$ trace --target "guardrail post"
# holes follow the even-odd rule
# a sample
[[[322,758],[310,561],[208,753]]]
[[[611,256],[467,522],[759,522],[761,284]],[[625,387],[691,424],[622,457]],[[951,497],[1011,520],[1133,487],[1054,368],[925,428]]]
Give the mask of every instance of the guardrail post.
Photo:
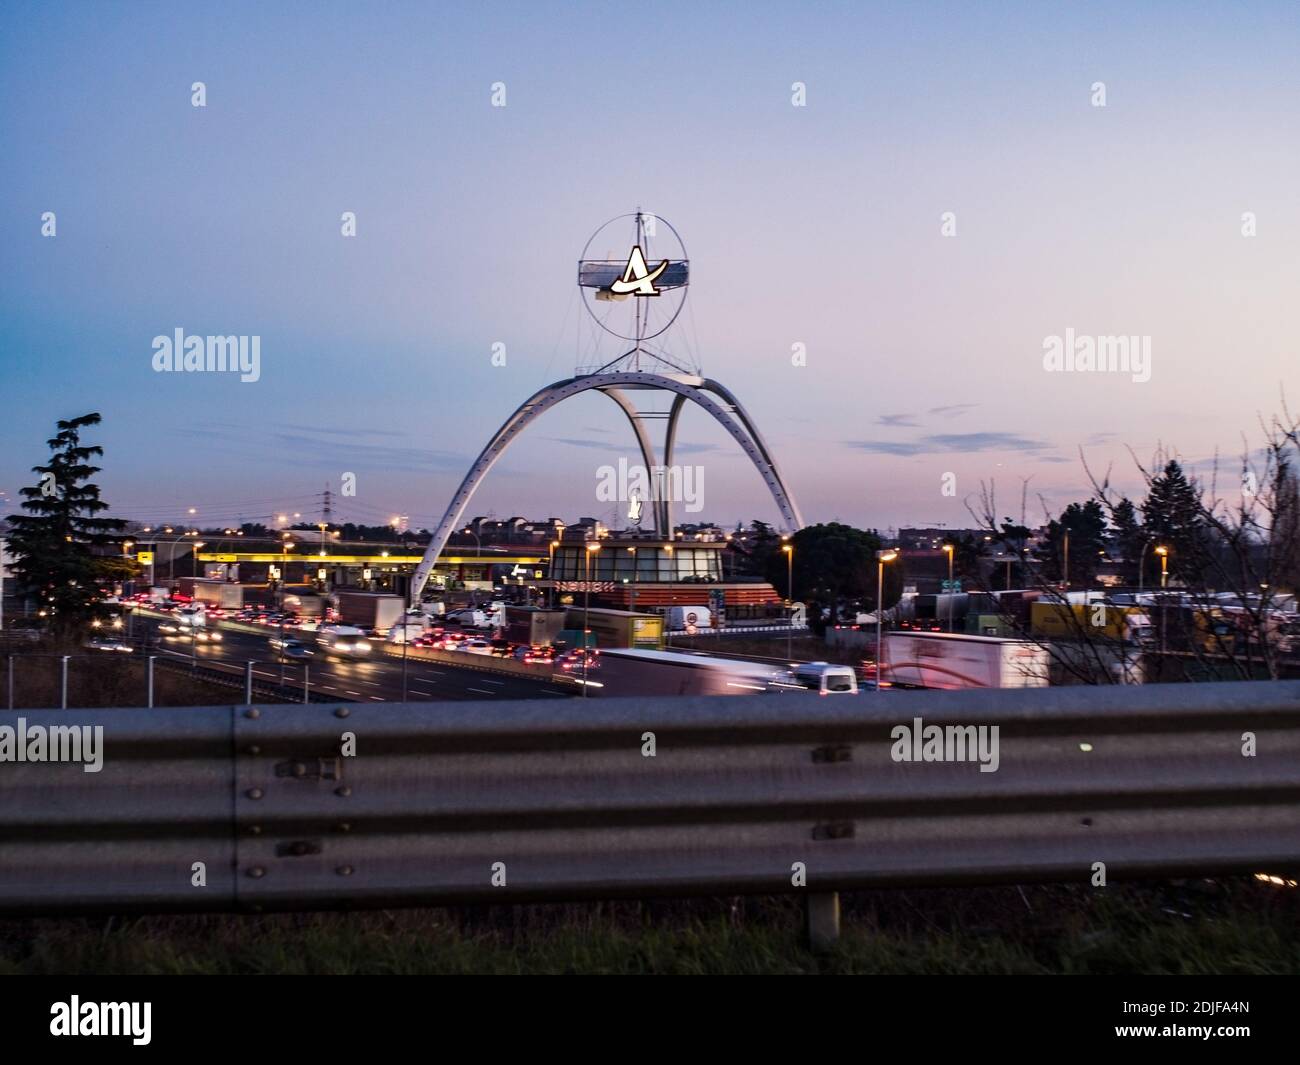
[[[304,662],[303,693],[303,703],[305,704],[309,702],[309,668],[308,664]]]
[[[146,665],[147,687],[147,708],[153,708],[154,704],[154,665],[156,656],[148,656]]]
[[[829,950],[837,943],[840,933],[840,901],[838,892],[808,894],[806,901],[807,937],[809,946],[815,951]]]
[[[253,701],[253,671],[254,661],[248,661],[245,666],[245,703],[250,705]]]
[[[67,709],[68,705],[68,668],[69,656],[64,655],[61,660],[61,709]]]

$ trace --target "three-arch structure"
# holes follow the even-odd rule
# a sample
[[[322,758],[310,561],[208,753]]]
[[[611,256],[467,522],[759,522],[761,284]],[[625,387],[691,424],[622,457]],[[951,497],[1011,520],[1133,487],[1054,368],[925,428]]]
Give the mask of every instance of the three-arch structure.
[[[411,580],[410,600],[417,603],[432,570],[453,531],[457,529],[464,512],[477,487],[512,442],[534,420],[561,401],[590,390],[601,391],[619,405],[630,421],[648,474],[662,466],[655,461],[655,449],[644,423],[645,413],[638,411],[626,394],[628,390],[654,390],[675,393],[667,419],[662,468],[671,467],[679,414],[688,400],[700,406],[730,433],[758,470],[791,532],[803,527],[801,516],[759,431],[734,395],[719,383],[701,377],[630,371],[577,376],[545,387],[526,400],[496,432],[461,482]],[[656,534],[668,538],[672,532],[672,499],[660,498],[651,501]]]

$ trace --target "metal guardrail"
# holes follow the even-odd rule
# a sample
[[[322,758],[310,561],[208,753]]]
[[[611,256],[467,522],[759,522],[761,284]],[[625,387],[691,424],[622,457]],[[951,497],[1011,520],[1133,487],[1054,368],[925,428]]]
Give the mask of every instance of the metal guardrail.
[[[103,771],[87,774],[81,765],[0,761],[0,910],[12,912],[300,909],[716,893],[811,893],[825,928],[838,890],[878,886],[1092,880],[1099,861],[1110,878],[1281,871],[1300,867],[1300,681],[1132,687],[864,694],[840,699],[806,695],[593,701],[228,707],[2,712],[0,726],[100,725],[105,730]],[[998,726],[999,768],[985,773],[974,763],[894,761],[895,726]],[[344,754],[345,732],[355,736],[355,757]],[[193,886],[199,862],[207,872],[205,886]]]

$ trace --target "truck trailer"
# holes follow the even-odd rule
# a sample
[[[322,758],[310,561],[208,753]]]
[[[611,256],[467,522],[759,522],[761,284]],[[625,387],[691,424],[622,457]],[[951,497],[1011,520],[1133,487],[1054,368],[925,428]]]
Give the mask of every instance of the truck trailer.
[[[340,623],[345,625],[384,632],[401,621],[405,612],[405,602],[403,597],[390,594],[359,591],[341,591],[335,593],[336,606]]]
[[[890,632],[885,634],[885,656],[881,672],[883,681],[893,685],[938,689],[1046,687],[1051,656],[1047,649],[1028,641],[948,633]]]

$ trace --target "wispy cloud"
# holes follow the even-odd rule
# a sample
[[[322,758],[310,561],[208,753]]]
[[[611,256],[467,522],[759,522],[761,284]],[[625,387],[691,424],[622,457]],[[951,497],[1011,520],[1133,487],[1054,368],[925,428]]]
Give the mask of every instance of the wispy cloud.
[[[877,420],[877,424],[886,427],[918,427],[918,423],[914,420],[914,416],[910,414],[892,414],[888,415],[881,415]]]
[[[848,441],[845,446],[870,453],[898,455],[913,455],[933,453],[1007,451],[1036,451],[1053,447],[1047,442],[1034,440],[1014,433],[998,432],[976,432],[960,434],[936,434],[911,442],[883,441]]]
[[[950,418],[959,416],[978,406],[978,404],[972,403],[964,403],[960,404],[941,406],[929,409],[927,413],[939,415]]]

